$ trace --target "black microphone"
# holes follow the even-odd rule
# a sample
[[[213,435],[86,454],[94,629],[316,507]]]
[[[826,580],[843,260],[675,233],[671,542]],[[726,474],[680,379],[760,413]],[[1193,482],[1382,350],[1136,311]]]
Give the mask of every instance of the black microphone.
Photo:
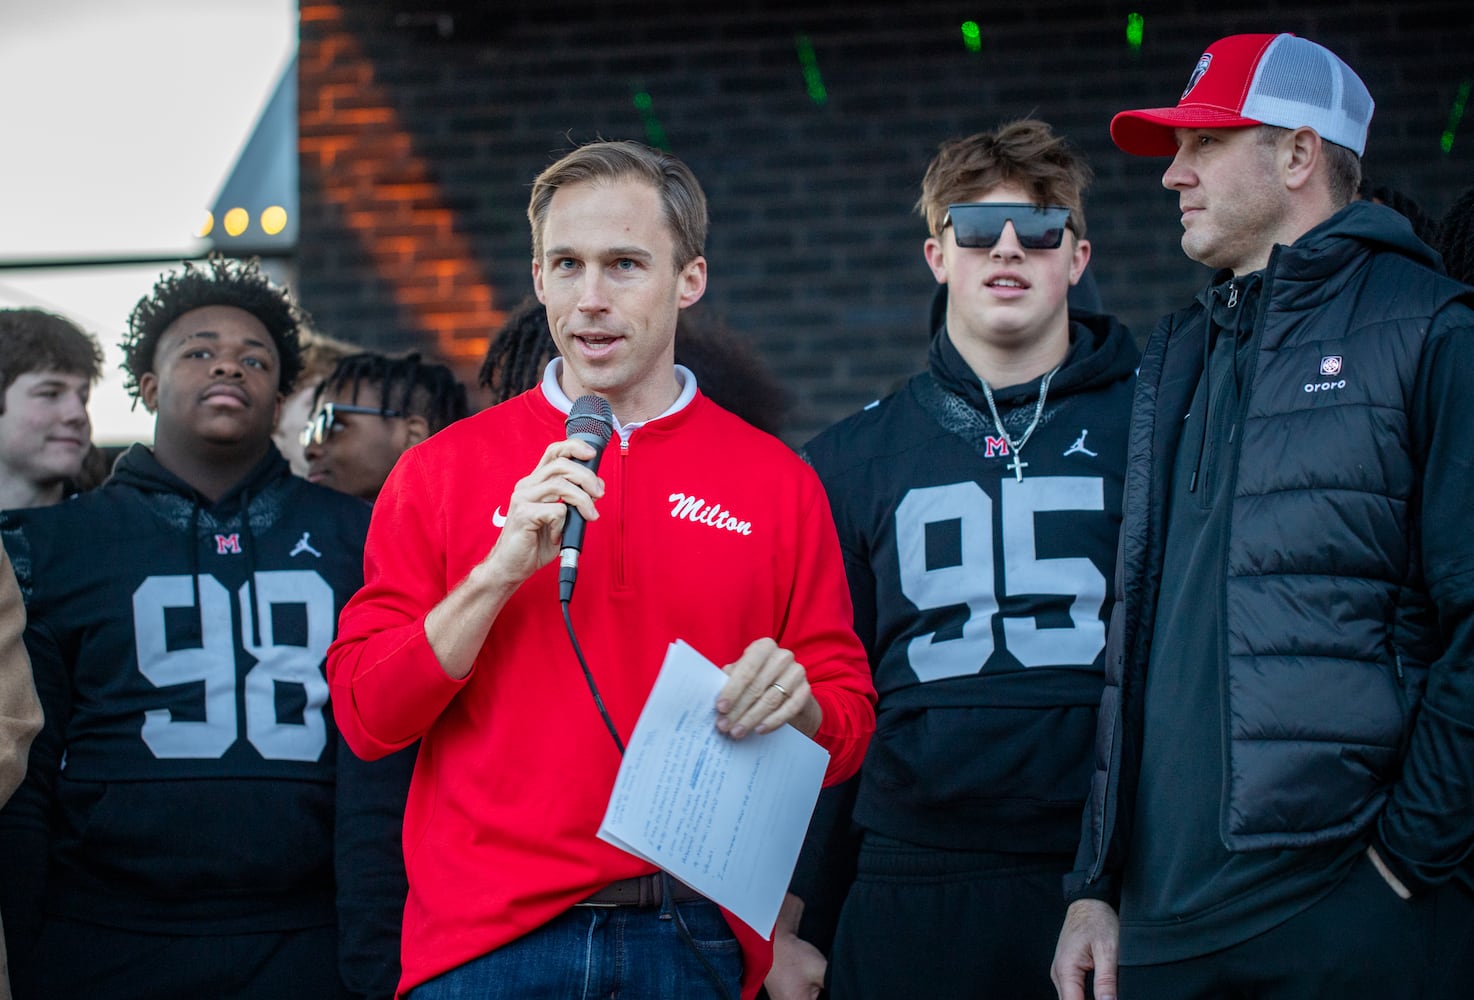
[[[604,450],[613,434],[613,414],[608,401],[600,396],[588,394],[575,399],[565,425],[568,438],[586,442],[594,448],[594,455],[590,460],[574,460],[596,473]],[[569,505],[562,536],[560,555],[559,586],[560,602],[567,603],[572,597],[586,522],[576,507]]]

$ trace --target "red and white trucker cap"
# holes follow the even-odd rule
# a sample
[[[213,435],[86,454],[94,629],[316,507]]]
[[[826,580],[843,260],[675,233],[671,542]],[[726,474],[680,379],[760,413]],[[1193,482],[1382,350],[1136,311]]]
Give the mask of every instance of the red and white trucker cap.
[[[1325,140],[1363,154],[1374,103],[1364,83],[1346,63],[1323,46],[1288,33],[1231,35],[1214,43],[1201,56],[1176,107],[1123,111],[1115,116],[1110,127],[1112,139],[1125,153],[1142,156],[1171,156],[1177,151],[1173,128],[1234,128],[1264,124],[1286,128],[1310,127]]]

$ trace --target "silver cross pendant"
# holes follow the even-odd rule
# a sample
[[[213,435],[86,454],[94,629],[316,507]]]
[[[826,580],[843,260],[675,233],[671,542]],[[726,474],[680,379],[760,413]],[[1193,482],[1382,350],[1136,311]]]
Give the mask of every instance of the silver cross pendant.
[[[1015,449],[1013,453],[1013,463],[1005,467],[1011,471],[1014,471],[1018,482],[1022,482],[1022,471],[1029,463],[1022,461],[1019,451]]]

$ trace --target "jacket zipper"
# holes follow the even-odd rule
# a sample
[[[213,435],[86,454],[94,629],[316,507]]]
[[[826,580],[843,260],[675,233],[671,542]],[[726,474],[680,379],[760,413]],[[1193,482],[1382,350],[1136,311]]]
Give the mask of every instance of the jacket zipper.
[[[1102,876],[1113,840],[1118,831],[1118,819],[1115,815],[1119,790],[1118,786],[1125,740],[1124,735],[1113,733],[1113,740],[1118,737],[1123,745],[1119,753],[1113,746],[1109,752],[1100,809],[1101,826],[1100,841],[1086,875],[1085,884],[1096,884]],[[1266,265],[1258,311],[1252,321],[1257,327],[1262,315],[1267,315],[1270,288],[1279,251],[1277,246]],[[1247,410],[1247,394],[1251,393],[1253,375],[1257,368],[1257,353],[1252,358],[1237,412],[1239,419]],[[1231,462],[1231,474],[1237,474],[1237,446],[1230,437],[1230,446],[1226,449]],[[1151,486],[1153,480],[1149,477],[1146,489],[1147,495],[1144,501],[1148,509],[1147,516],[1150,521],[1150,509],[1153,502]],[[1237,306],[1238,287],[1236,282],[1230,282],[1230,306]],[[1129,665],[1122,663],[1120,689],[1124,689]],[[1225,777],[1222,798],[1227,799],[1230,778]],[[1226,688],[1227,683],[1225,663],[1219,668],[1225,672],[1220,679]],[[1118,719],[1125,709],[1123,695],[1118,712]],[[1125,505],[1130,498],[1123,496],[1123,519],[1126,513]],[[1117,601],[1125,600],[1124,586],[1123,591],[1116,596]],[[1193,486],[1196,486],[1198,469],[1194,471]],[[1160,578],[1155,589],[1160,595],[1161,585]],[[1238,421],[1237,417],[1230,432],[1232,436]],[[1201,446],[1198,455],[1198,462],[1203,459]],[[1129,656],[1130,652],[1123,649],[1123,656]],[[1160,368],[1155,374],[1160,380],[1161,373]],[[1162,414],[1156,413],[1153,418],[1158,420]],[[1205,372],[1208,367],[1205,350]],[[1128,451],[1128,463],[1131,456]],[[1127,478],[1129,484],[1129,470]]]
[[[1228,497],[1229,510],[1223,528],[1229,537],[1223,539],[1222,591],[1220,612],[1223,632],[1217,667],[1220,682],[1222,775],[1219,804],[1219,830],[1226,847],[1229,837],[1229,817],[1234,789],[1232,718],[1233,713],[1227,638],[1229,626],[1229,611],[1227,605],[1227,586],[1235,501],[1231,488]],[[1264,332],[1263,325],[1269,314],[1277,262],[1283,246],[1275,246],[1263,270],[1255,313],[1249,317],[1250,326],[1249,341],[1251,348],[1238,390],[1231,427],[1235,430],[1239,423],[1245,422],[1253,393]],[[1236,442],[1232,433],[1221,457],[1224,468],[1223,474],[1236,483],[1242,455],[1242,442]],[[1235,352],[1234,377],[1238,380],[1237,356]]]
[[[630,438],[620,435],[620,475],[621,481],[619,523],[618,527],[619,541],[616,569],[616,586],[620,588],[627,586],[627,563],[629,542],[628,535],[629,520],[627,507],[630,488],[629,467],[627,461],[630,448]]]

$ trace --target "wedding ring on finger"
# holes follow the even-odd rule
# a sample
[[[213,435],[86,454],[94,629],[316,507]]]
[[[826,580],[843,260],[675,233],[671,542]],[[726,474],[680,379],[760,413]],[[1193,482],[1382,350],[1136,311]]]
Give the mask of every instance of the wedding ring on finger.
[[[776,681],[770,684],[770,688],[776,689],[780,694],[780,696],[786,698],[789,691]]]

